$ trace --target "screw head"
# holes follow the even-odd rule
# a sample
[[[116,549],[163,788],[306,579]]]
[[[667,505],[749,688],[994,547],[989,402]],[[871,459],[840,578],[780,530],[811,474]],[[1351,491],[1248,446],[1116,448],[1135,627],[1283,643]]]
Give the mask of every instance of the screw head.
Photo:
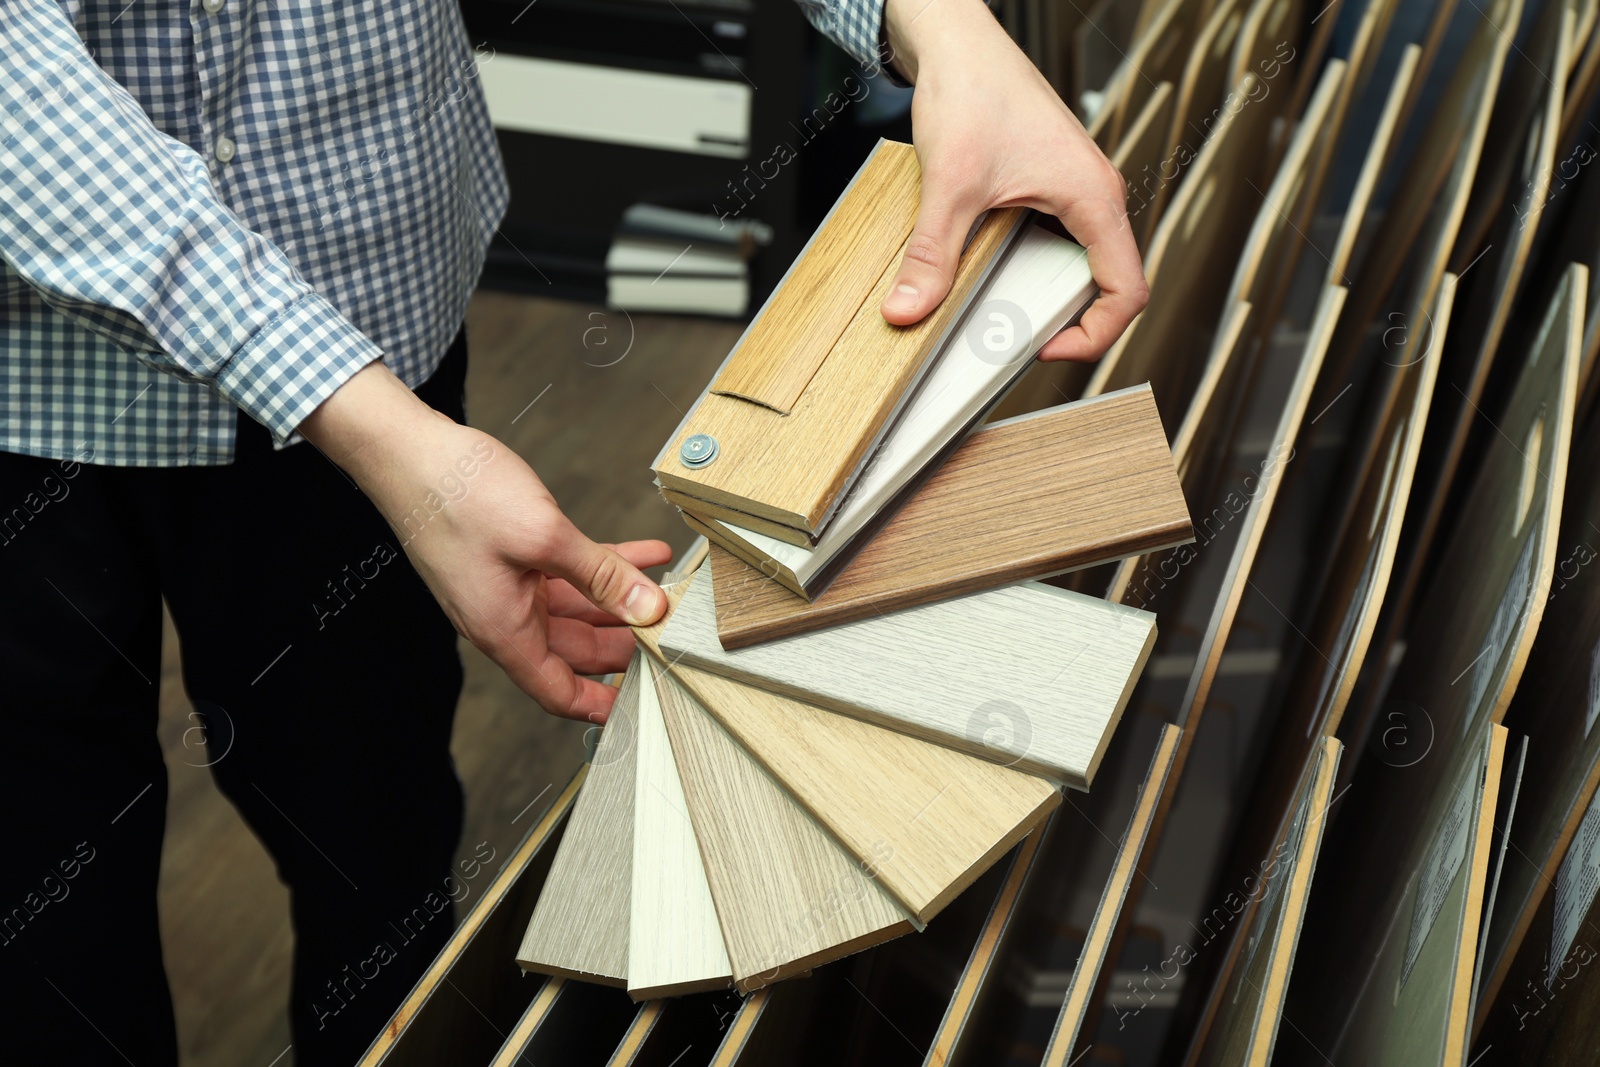
[[[686,439],[680,449],[680,459],[685,466],[692,468],[701,468],[712,462],[718,454],[718,443],[712,435],[702,433],[693,435]]]

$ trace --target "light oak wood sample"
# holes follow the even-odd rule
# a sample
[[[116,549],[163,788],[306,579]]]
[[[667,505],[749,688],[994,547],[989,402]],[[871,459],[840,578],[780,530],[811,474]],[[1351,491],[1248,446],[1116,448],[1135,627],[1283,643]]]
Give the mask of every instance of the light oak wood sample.
[[[1044,779],[939,745],[828,711],[678,663],[671,666],[671,674],[861,866],[872,868],[879,883],[918,921],[926,923],[1060,804],[1060,792]],[[657,640],[664,621],[635,632],[650,655],[662,656]],[[681,585],[667,589],[670,604],[681,594]]]
[[[885,322],[878,308],[893,284],[917,207],[920,172],[911,146],[882,141],[694,407],[657,458],[653,468],[660,486],[786,525],[813,536],[820,532],[935,353],[1024,221],[1023,208],[994,209],[982,220],[961,258],[949,296],[916,326],[898,327]],[[715,457],[697,468],[684,464],[681,449],[686,440],[704,434],[717,442]]]
[[[668,738],[653,676],[657,668],[636,651],[633,667],[642,674],[635,706],[636,764],[628,961],[628,991],[636,1001],[727,987],[731,982],[731,970],[681,782]]]
[[[1474,1034],[1482,1033],[1492,1014],[1509,1015],[1543,1006],[1527,997],[1526,979],[1513,981],[1511,976],[1534,975],[1552,954],[1558,963],[1564,954],[1551,946],[1551,928],[1536,921],[1600,785],[1600,732],[1594,731],[1600,640],[1600,568],[1592,567],[1600,541],[1600,483],[1592,476],[1600,457],[1600,424],[1591,420],[1571,459],[1551,595],[1525,670],[1504,720],[1509,730],[1531,738],[1517,815],[1510,828],[1510,853],[1490,921],[1479,997],[1475,1007]]]
[[[1342,1040],[1330,1050],[1337,1062],[1353,1062],[1385,1067],[1451,1067],[1465,1063],[1471,1009],[1470,996],[1497,803],[1505,757],[1507,730],[1491,724],[1476,753],[1430,802],[1427,817],[1429,832],[1405,861],[1411,876],[1396,908],[1368,918],[1375,925],[1388,925],[1390,935],[1373,963]]]
[[[660,645],[672,663],[680,662],[995,760],[1086,789],[1155,638],[1152,614],[1034,583],[1005,587],[737,650],[724,651],[717,638],[712,574],[700,569],[661,634]]]
[[[1286,834],[1258,869],[1259,880],[1249,892],[1259,904],[1240,925],[1238,934],[1249,946],[1245,959],[1216,997],[1217,1013],[1192,1043],[1187,1062],[1202,1067],[1242,1064],[1251,1067],[1266,1067],[1271,1063],[1287,987],[1333,791],[1342,744],[1334,737],[1323,737],[1312,777],[1308,780]]]
[[[1017,930],[1017,913],[1025,890],[1034,873],[1041,848],[1047,835],[1047,827],[1041,826],[1028,835],[1017,848],[960,975],[924,1057],[924,1067],[941,1067],[965,1058],[972,1043],[974,1023],[981,1009],[984,996],[996,985],[996,963],[1002,959]]]
[[[360,1060],[360,1067],[430,1067],[459,1054],[486,1063],[502,1042],[501,1028],[513,1026],[532,992],[536,1002],[540,993],[507,957],[506,947],[526,925],[588,771],[585,766],[568,782],[511,855]]]
[[[981,415],[1026,368],[1037,350],[1081,312],[1097,291],[1084,252],[1076,243],[1031,223],[1008,251],[950,339],[942,346],[928,372],[815,545],[795,545],[786,531],[769,527],[742,529],[739,515],[706,507],[677,494],[666,494],[695,519],[720,531],[722,544],[748,559],[772,559],[779,577],[798,592],[821,592],[828,572],[844,564],[867,535],[863,532],[881,517],[959,441]]]
[[[1164,726],[1139,791],[1130,820],[1120,840],[1111,873],[1104,886],[1081,953],[1044,1053],[1042,1067],[1066,1067],[1084,1054],[1080,1047],[1094,1035],[1086,1032],[1085,1023],[1104,996],[1107,962],[1119,928],[1126,928],[1121,914],[1157,813],[1157,809],[1178,754],[1181,729],[1169,723]]]
[[[710,554],[717,594],[718,635],[725,649],[739,648],[1036,577],[1042,577],[1192,540],[1188,511],[1149,387],[1139,387],[991,425],[969,439],[907,500],[825,589],[809,601],[770,577],[772,559],[739,559],[719,547]],[[720,541],[711,523],[706,534]]]
[[[526,970],[622,986],[627,984],[637,742],[637,701],[645,666],[640,654],[635,654],[625,675],[606,726],[598,742],[585,787],[574,806],[571,824],[561,843],[515,959]]]
[[[866,870],[856,864],[696,701],[668,672],[654,679],[737,987],[742,994],[912,930],[912,920]]]
[[[1379,749],[1359,761],[1341,819],[1328,840],[1326,870],[1334,873],[1314,892],[1313,911],[1301,949],[1305,976],[1291,987],[1291,1013],[1313,1044],[1331,1044],[1352,1014],[1351,988],[1337,979],[1337,961],[1375,952],[1383,930],[1371,916],[1394,914],[1394,896],[1411,869],[1405,866],[1431,825],[1430,805],[1446,792],[1461,766],[1475,757],[1490,725],[1499,723],[1519,680],[1548,595],[1556,550],[1555,536],[1571,439],[1584,274],[1575,264],[1559,298],[1551,304],[1499,426],[1498,446],[1486,455],[1455,531],[1411,629],[1409,644],[1386,695],[1386,727],[1426,749],[1420,761],[1379,739]],[[1356,737],[1348,712],[1339,734],[1349,742]]]

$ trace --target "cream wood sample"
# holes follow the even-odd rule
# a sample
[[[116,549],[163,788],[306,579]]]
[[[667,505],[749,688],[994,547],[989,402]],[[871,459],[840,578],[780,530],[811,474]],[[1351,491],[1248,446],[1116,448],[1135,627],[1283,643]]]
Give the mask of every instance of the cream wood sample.
[[[1192,540],[1188,510],[1149,387],[1143,386],[993,424],[969,439],[874,533],[869,543],[809,600],[785,587],[781,558],[746,555],[743,562],[722,548],[712,550],[719,638],[725,649],[739,648],[1036,577],[1047,576]],[[720,542],[717,524],[707,523],[706,534]],[[778,582],[770,579],[774,564],[780,564]]]
[[[639,685],[636,706],[636,766],[627,989],[636,1001],[727,987],[731,982],[731,967],[718,924],[717,916],[653,680],[655,666],[637,653],[634,668],[647,677]]]
[[[1020,228],[1026,213],[1020,208],[993,209],[980,222],[960,260],[951,292],[931,314],[912,327],[891,326],[878,309],[894,283],[905,239],[887,242],[875,220],[898,212],[907,234],[916,209],[919,172],[911,146],[882,142],[854,182],[653,464],[660,486],[786,525],[813,536],[819,533],[967,305]],[[697,469],[684,464],[680,446],[700,433],[718,442],[714,459]],[[837,303],[852,312],[837,332],[811,321],[818,305]],[[860,257],[868,257],[877,272],[867,286],[852,283],[841,294],[831,291],[837,278],[854,278]]]
[[[678,663],[670,673],[860,865],[873,869],[877,880],[917,921],[926,923],[1060,804],[1059,790],[1043,779],[892,730],[888,730]],[[641,645],[653,656],[662,656],[656,640],[664,623],[636,630]],[[683,587],[667,588],[669,602],[675,602]]]
[[[700,668],[1056,779],[1076,788],[1087,788],[1155,637],[1154,615],[1032,582],[1005,587],[733,651],[723,650],[717,638],[712,574],[701,568],[660,636],[660,644],[669,661]]]
[[[1215,997],[1220,1014],[1195,1038],[1186,1061],[1199,1067],[1266,1067],[1270,1064],[1282,1015],[1282,1009],[1336,778],[1337,765],[1343,746],[1335,737],[1323,737],[1314,770],[1297,805],[1298,816],[1260,869],[1269,886],[1258,895],[1259,907],[1254,908],[1237,935],[1250,946],[1244,964],[1234,971],[1231,981]]]
[[[623,986],[628,978],[629,921],[633,854],[637,700],[646,664],[636,652],[625,675],[562,841],[516,957],[519,964],[528,970]]]
[[[823,570],[858,547],[864,530],[925,472],[1027,367],[1036,351],[1083,310],[1097,291],[1082,247],[1035,224],[1029,224],[1005,255],[958,327],[936,355],[926,375],[815,545],[786,528],[757,523],[743,529],[744,518],[728,510],[709,508],[690,497],[668,491],[667,498],[703,523],[724,529],[722,543],[745,558],[772,559],[797,592],[819,588]]]
[[[745,993],[909,931],[913,924],[905,911],[813,821],[668,672],[654,679],[738,990]]]
[[[1430,833],[1407,861],[1414,874],[1396,909],[1372,918],[1374,922],[1393,924],[1340,1043],[1330,1051],[1336,1062],[1372,1064],[1376,1067],[1453,1067],[1466,1062],[1471,990],[1496,806],[1504,763],[1507,732],[1501,725],[1488,727],[1483,754],[1468,761],[1461,774],[1429,804]],[[1466,815],[1464,854],[1452,878],[1442,885],[1437,913],[1418,948],[1413,945],[1418,920],[1420,883],[1451,825],[1446,819],[1457,802]]]
[[[1163,728],[1139,792],[1130,821],[1119,844],[1113,868],[1103,890],[1043,1057],[1042,1067],[1068,1067],[1081,1052],[1077,1051],[1082,1043],[1085,1022],[1094,1001],[1103,997],[1107,957],[1119,926],[1123,926],[1122,911],[1163,794],[1177,756],[1182,729],[1167,723]]]

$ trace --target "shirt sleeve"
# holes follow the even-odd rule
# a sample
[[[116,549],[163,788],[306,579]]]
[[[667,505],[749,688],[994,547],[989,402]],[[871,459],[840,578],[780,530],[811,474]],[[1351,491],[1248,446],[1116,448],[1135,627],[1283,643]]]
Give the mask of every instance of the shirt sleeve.
[[[220,200],[204,161],[194,150],[157,130],[135,100],[94,62],[55,0],[0,0],[0,257],[54,309],[132,352],[142,363],[184,379],[203,382],[268,428],[281,443],[340,384],[383,353],[305,280],[272,242],[247,228]]]
[[[803,12],[814,27],[833,41],[868,71],[887,70],[881,51],[881,41],[884,0],[798,0]]]

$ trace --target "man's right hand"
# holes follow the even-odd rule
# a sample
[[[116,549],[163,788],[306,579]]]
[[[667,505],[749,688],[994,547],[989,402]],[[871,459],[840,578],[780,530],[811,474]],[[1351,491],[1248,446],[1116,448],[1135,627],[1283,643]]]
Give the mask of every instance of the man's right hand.
[[[627,625],[652,624],[667,608],[663,593],[639,569],[669,562],[671,549],[661,541],[628,542],[611,548],[591,541],[568,520],[533,470],[509,447],[428,407],[378,362],[356,373],[301,424],[300,432],[349,473],[394,528],[412,562],[456,628],[552,715],[600,723],[607,717],[616,691],[580,675],[624,670],[635,645]]]

